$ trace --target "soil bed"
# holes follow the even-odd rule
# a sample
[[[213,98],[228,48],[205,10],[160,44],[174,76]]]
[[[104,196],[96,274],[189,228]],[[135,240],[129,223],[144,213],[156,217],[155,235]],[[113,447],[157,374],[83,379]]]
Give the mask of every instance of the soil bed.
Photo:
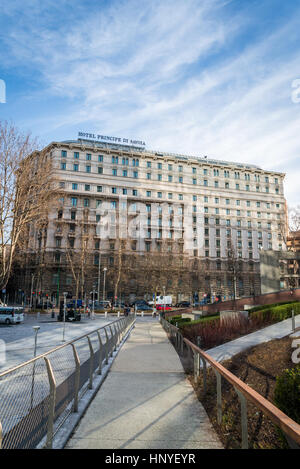
[[[291,357],[293,350],[291,346],[293,338],[287,337],[281,339],[277,339],[251,348],[246,351],[236,355],[232,359],[224,361],[222,365],[268,400],[273,403],[274,390],[277,376],[281,374],[285,369],[297,366],[292,362]],[[207,394],[203,394],[202,372],[196,384],[194,378],[190,372],[188,376],[216,431],[225,448],[230,449],[241,448],[241,433],[240,402],[232,386],[222,378],[222,408],[223,418],[220,427],[217,423],[216,392],[216,381],[215,374],[212,369],[208,367],[207,374]],[[258,449],[282,449],[287,448],[287,444],[269,418],[264,416],[262,412],[248,401],[248,418],[249,448]],[[183,364],[187,370],[187,362],[183,357]]]

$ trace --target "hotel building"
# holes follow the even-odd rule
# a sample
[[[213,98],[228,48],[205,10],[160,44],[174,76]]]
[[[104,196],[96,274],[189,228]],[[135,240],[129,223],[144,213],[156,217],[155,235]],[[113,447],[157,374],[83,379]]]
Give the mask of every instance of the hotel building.
[[[36,231],[32,228],[28,245],[29,256],[26,269],[27,295],[30,288],[56,298],[62,297],[64,291],[77,296],[88,295],[93,290],[106,297],[116,296],[126,301],[144,297],[151,299],[154,291],[173,295],[173,303],[185,299],[200,299],[207,294],[213,297],[220,295],[223,299],[260,294],[260,274],[259,263],[261,250],[285,250],[282,233],[286,218],[286,203],[283,190],[284,173],[266,171],[255,165],[229,162],[202,157],[151,151],[142,147],[78,138],[80,139],[52,143],[42,150],[52,159],[59,182],[61,194],[59,204],[52,207],[44,230]],[[80,262],[86,264],[81,276],[81,285],[75,293],[74,281]],[[150,280],[155,271],[156,281]]]

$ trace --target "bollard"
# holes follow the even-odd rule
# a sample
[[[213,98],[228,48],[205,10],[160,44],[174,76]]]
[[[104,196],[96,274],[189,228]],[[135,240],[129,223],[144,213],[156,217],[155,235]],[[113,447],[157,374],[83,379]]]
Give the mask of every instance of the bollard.
[[[118,311],[118,313],[117,317],[120,318],[120,311]]]
[[[103,317],[107,318],[107,311],[105,311],[105,316]]]

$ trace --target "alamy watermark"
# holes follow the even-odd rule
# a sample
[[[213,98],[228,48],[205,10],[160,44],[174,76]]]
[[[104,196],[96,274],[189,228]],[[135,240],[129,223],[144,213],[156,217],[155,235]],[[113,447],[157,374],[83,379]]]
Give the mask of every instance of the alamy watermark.
[[[300,338],[292,341],[292,348],[296,348],[295,349],[292,354],[292,362],[296,364],[299,364],[300,362]]]
[[[6,363],[6,345],[4,341],[0,339],[0,368],[4,366]]]
[[[293,80],[291,86],[293,89],[291,94],[291,98],[292,102],[296,104],[300,103],[300,78]]]
[[[4,80],[0,79],[0,103],[6,103],[6,85]]]

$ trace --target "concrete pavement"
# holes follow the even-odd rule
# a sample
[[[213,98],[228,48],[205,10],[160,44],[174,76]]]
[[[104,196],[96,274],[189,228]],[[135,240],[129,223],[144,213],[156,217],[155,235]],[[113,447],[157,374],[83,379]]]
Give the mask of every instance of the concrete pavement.
[[[180,449],[223,448],[211,424],[203,407],[197,398],[191,385],[186,378],[178,356],[157,319],[147,318],[138,318],[134,330],[116,358],[106,379],[65,448],[80,449]]]

